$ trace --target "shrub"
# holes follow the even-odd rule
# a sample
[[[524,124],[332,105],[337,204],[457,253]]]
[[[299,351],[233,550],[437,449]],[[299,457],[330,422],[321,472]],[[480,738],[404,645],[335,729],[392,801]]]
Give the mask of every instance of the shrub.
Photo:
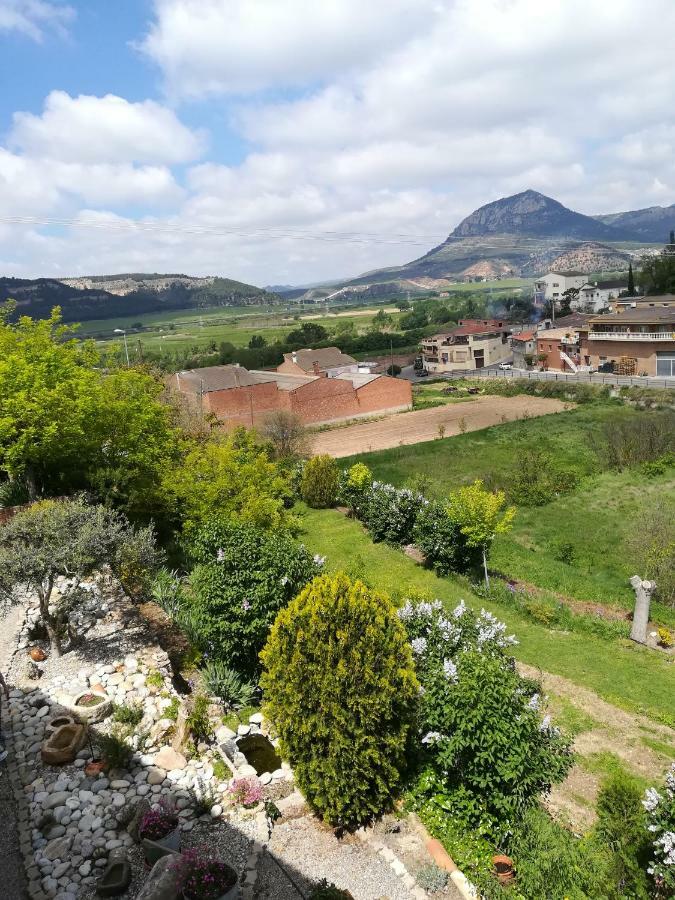
[[[647,871],[652,877],[660,896],[666,897],[675,895],[675,762],[667,773],[663,795],[652,787],[646,792],[643,804],[647,814],[651,847],[649,848],[650,860]]]
[[[373,475],[369,468],[363,463],[356,463],[348,470],[341,472],[338,498],[340,503],[345,504],[359,519],[367,501],[373,484]]]
[[[440,575],[446,575],[453,571],[461,572],[474,567],[480,562],[480,556],[474,548],[469,548],[458,524],[452,520],[444,506],[440,502],[432,501],[426,505],[422,505],[416,518],[413,530],[413,542],[425,554],[427,563]]]
[[[435,892],[442,891],[446,886],[448,879],[448,873],[435,864],[430,863],[417,870],[415,877],[420,887],[429,892]]]
[[[135,726],[139,724],[143,717],[143,705],[139,702],[116,706],[112,717],[114,722]]]
[[[262,800],[263,793],[261,784],[257,777],[241,777],[233,780],[228,788],[228,792],[234,801],[246,807],[252,807]]]
[[[557,497],[574,491],[579,483],[579,473],[560,466],[553,454],[543,449],[527,447],[519,447],[517,453],[517,462],[508,479],[510,497],[513,502],[525,506],[540,506],[550,502]]]
[[[602,427],[600,451],[609,467],[620,471],[629,466],[666,459],[672,454],[672,448],[675,443],[675,411],[671,410],[648,411],[628,419],[618,416],[604,422]]]
[[[236,671],[230,668],[221,660],[209,660],[201,671],[205,686],[209,693],[218,697],[227,706],[234,708],[239,708],[249,705],[253,698],[254,686],[251,682],[243,680]]]
[[[574,561],[576,553],[574,545],[568,541],[559,541],[552,546],[553,554],[553,558],[558,561],[568,565],[572,565]]]
[[[323,878],[313,889],[309,896],[310,900],[348,900],[352,897],[350,893],[339,888],[335,884]]]
[[[635,779],[622,770],[609,776],[600,790],[597,801],[598,822],[596,828],[597,835],[611,850],[608,874],[608,882],[612,889],[611,896],[622,897],[647,898],[649,894],[646,870],[649,849],[646,826],[646,814],[641,802],[641,790]]]
[[[328,455],[319,455],[308,460],[303,470],[301,482],[301,497],[311,508],[329,508],[335,505],[338,491],[339,472],[336,460]]]
[[[111,728],[110,733],[99,733],[96,740],[101,754],[110,769],[126,769],[130,762],[133,750],[129,740],[131,730],[130,726],[119,723],[114,723]]]
[[[193,900],[217,900],[228,892],[237,882],[237,873],[228,865],[217,857],[207,847],[186,849],[171,863],[170,867],[176,878],[176,888],[183,897],[195,898]]]
[[[674,642],[673,637],[669,629],[664,627],[658,627],[658,641],[660,645],[666,648],[672,647]]]
[[[192,702],[186,721],[187,728],[196,741],[207,741],[211,739],[213,735],[213,731],[208,713],[209,699],[204,695],[197,695]]]
[[[263,646],[276,613],[308,582],[320,571],[319,564],[304,547],[285,535],[259,531],[255,528],[213,519],[198,531],[188,546],[189,557],[196,565],[190,576],[191,595],[188,608],[191,616],[191,638],[213,658],[221,658],[237,671],[249,677],[259,670],[258,655]]]
[[[516,640],[506,635],[506,626],[483,609],[478,617],[462,603],[447,618],[440,602],[406,603],[399,612],[410,638],[424,692],[421,703],[420,720],[427,759],[416,789],[418,796],[428,798],[459,816],[475,828],[498,837],[507,834],[526,808],[555,782],[563,779],[573,763],[569,743],[540,711],[541,700],[534,684],[518,676],[513,659],[504,651]]]
[[[427,501],[423,496],[407,488],[397,489],[392,485],[374,481],[369,495],[364,505],[361,516],[374,541],[385,541],[392,544],[410,544],[413,540],[413,531],[418,514]]]
[[[407,740],[414,717],[418,687],[404,630],[389,599],[342,575],[317,577],[277,617],[261,657],[265,667],[262,683],[267,699],[267,713],[281,737],[282,751],[293,767],[298,785],[314,808],[331,824],[353,826],[366,822],[390,806],[400,784]]]

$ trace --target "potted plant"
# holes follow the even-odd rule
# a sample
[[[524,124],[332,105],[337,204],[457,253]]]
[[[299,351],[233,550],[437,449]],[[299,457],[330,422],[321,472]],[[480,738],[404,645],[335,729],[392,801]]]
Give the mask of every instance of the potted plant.
[[[159,859],[164,856],[180,849],[180,832],[178,828],[178,816],[176,810],[169,802],[162,798],[159,802],[158,806],[147,811],[143,816],[140,823],[139,832],[146,861],[151,867]]]
[[[111,713],[113,704],[112,698],[92,690],[88,690],[77,695],[74,700],[71,708],[81,721],[92,723],[100,722]]]
[[[207,848],[199,847],[186,850],[170,866],[176,877],[176,887],[184,900],[233,900],[239,895],[237,874],[230,866],[213,855]]]

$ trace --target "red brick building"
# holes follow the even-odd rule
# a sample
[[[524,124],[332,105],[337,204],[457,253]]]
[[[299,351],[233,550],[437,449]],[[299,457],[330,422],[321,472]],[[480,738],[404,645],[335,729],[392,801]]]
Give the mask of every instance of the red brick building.
[[[337,374],[330,377],[323,375],[290,375],[282,372],[250,371],[234,364],[179,372],[172,376],[170,383],[176,389],[189,396],[205,413],[212,413],[228,427],[239,425],[250,427],[260,423],[272,412],[283,409],[295,412],[305,424],[322,424],[355,418],[410,409],[412,405],[412,390],[410,382],[385,376],[354,372]]]
[[[359,371],[358,361],[346,354],[336,347],[328,347],[316,349],[302,349],[284,354],[284,362],[277,367],[277,372],[292,375],[315,375],[325,377],[334,377],[340,374],[355,373]]]

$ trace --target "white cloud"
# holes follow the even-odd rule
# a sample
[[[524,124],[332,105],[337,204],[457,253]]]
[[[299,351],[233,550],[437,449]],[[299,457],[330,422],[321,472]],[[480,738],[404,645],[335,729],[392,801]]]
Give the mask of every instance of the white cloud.
[[[36,41],[41,41],[46,30],[53,30],[59,33],[64,33],[67,26],[75,17],[74,9],[69,6],[44,0],[0,0],[0,33],[4,31],[16,31]]]
[[[433,0],[283,0],[155,0],[155,20],[140,47],[162,68],[171,91],[184,97],[223,92],[241,93],[299,85],[368,65],[373,55],[394,47],[411,35],[427,30],[439,4]]]
[[[184,126],[172,111],[151,100],[133,103],[111,94],[101,97],[85,95],[73,97],[62,91],[53,91],[47,96],[41,116],[25,112],[15,113],[10,142],[31,156],[43,156],[70,162],[93,163],[118,163],[128,162],[176,164],[196,158],[202,150],[203,137]]]

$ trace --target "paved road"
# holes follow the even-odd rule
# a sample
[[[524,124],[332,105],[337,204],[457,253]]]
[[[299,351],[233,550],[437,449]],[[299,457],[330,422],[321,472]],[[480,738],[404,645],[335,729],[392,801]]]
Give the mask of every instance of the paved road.
[[[587,384],[621,386],[634,386],[675,390],[675,378],[635,377],[596,373],[592,374],[572,374],[551,372],[528,371],[515,369],[504,371],[493,366],[488,368],[451,373],[439,373],[428,377],[452,380],[462,378],[511,378],[544,381],[557,381],[581,384]],[[401,376],[415,383],[423,383],[430,378],[419,378],[411,365],[402,370]]]

